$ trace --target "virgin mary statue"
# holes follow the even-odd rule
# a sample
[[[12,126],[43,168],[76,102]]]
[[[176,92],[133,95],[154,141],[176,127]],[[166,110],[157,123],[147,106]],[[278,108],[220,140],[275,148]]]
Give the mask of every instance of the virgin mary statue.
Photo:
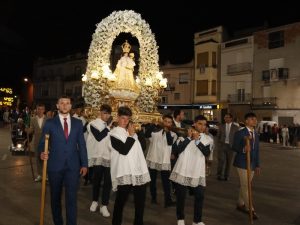
[[[122,45],[122,52],[123,50],[122,56],[118,61],[114,74],[116,78],[115,87],[117,89],[121,89],[130,91],[135,92],[139,92],[139,89],[134,79],[134,77],[133,73],[135,65],[136,65],[134,59],[134,53],[130,53],[131,47],[131,46],[126,40]]]

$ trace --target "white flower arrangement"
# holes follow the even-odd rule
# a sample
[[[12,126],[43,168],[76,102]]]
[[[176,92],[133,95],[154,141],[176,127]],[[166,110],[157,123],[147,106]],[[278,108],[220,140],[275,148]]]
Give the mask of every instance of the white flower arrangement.
[[[138,39],[140,46],[140,60],[138,77],[139,77],[141,89],[146,91],[141,92],[137,100],[137,104],[141,111],[146,112],[151,112],[156,111],[156,107],[157,101],[155,100],[161,88],[160,81],[163,77],[162,76],[156,77],[159,73],[158,56],[158,47],[156,43],[155,37],[146,21],[141,18],[141,15],[131,10],[125,10],[123,11],[114,11],[97,25],[89,50],[88,57],[87,70],[85,74],[85,81],[83,85],[83,93],[86,104],[95,107],[99,107],[109,92],[108,91],[107,74],[109,74],[106,67],[110,62],[110,55],[113,42],[116,37],[122,32],[130,33]],[[152,85],[149,85],[149,81],[152,81]],[[104,75],[103,67],[106,68]]]

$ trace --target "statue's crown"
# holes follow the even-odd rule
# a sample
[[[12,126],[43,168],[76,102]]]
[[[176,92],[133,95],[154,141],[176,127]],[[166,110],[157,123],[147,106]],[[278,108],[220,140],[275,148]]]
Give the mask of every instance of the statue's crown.
[[[127,40],[121,45],[122,47],[123,53],[129,53],[131,49],[131,45],[129,44]]]

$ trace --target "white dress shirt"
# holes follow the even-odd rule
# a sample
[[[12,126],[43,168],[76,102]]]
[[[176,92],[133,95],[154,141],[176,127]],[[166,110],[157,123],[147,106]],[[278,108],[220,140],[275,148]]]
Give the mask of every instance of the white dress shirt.
[[[66,119],[68,126],[68,136],[70,134],[71,128],[71,118],[69,113],[67,116],[68,117],[63,117],[63,115],[61,114],[59,114],[59,118],[63,129],[64,131],[64,118],[67,118],[67,121]]]

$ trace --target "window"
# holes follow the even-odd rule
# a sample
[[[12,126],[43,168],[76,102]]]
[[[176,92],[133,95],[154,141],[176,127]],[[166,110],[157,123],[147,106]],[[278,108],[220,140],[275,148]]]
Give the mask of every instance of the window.
[[[205,65],[200,65],[200,74],[204,74],[205,72]]]
[[[180,100],[180,93],[174,93],[174,100]]]
[[[262,80],[265,81],[270,81],[270,70],[266,70],[262,71]]]
[[[68,96],[72,96],[73,90],[72,92],[72,88],[67,88],[65,94]]]
[[[76,86],[74,90],[74,94],[77,96],[81,96],[82,94],[82,87],[80,86]]]
[[[281,79],[288,79],[289,71],[289,69],[287,68],[278,68],[278,78]]]
[[[75,77],[73,78],[77,79],[81,77],[82,71],[80,66],[75,66],[75,70],[74,71]]]
[[[238,97],[237,95],[238,99],[238,102],[244,102],[245,100],[245,89],[237,89],[237,93]]]
[[[45,74],[45,70],[44,69],[40,71],[39,76],[44,76]]]
[[[60,67],[56,69],[56,75],[57,75],[61,76],[62,74],[62,68]]]
[[[166,96],[162,96],[161,99],[161,103],[166,103],[164,104],[168,103],[168,97]]]
[[[212,52],[212,67],[215,68],[217,67],[217,61],[216,56],[216,52]]]
[[[54,73],[52,68],[51,70],[50,68],[49,72],[49,76],[53,76]]]
[[[275,32],[269,33],[268,37],[269,43],[269,49],[272,49],[282,47],[284,46],[284,31],[277,31]]]
[[[210,94],[215,96],[217,92],[216,89],[216,80],[212,80],[211,92],[212,93]]]
[[[189,77],[188,73],[180,73],[179,76],[179,84],[188,84],[189,82]]]
[[[49,89],[44,87],[42,87],[41,90],[41,96],[43,97],[47,97],[49,94]]]
[[[202,64],[204,67],[208,67],[209,56],[208,52],[203,52],[205,53],[198,53],[197,56],[197,68],[200,68]]]
[[[208,80],[198,80],[197,83],[196,92],[196,96],[203,96],[208,95]]]

